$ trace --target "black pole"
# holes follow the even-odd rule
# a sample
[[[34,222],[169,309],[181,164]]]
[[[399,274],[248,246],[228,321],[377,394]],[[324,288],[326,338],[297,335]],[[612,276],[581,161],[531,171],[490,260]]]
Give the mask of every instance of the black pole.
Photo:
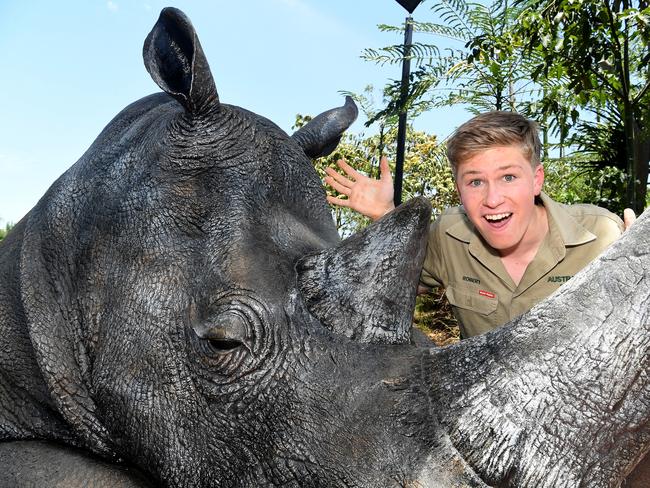
[[[402,74],[400,95],[397,142],[396,157],[396,163],[394,185],[394,201],[396,207],[402,203],[402,186],[405,151],[406,128],[407,116],[406,104],[408,93],[410,69],[410,54],[412,42],[412,17],[408,16],[405,21],[404,56],[402,68]]]

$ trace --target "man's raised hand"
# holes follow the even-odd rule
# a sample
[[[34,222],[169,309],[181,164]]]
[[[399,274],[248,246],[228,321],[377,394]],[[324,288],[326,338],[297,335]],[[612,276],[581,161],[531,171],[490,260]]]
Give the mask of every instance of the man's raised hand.
[[[328,195],[327,199],[330,203],[350,208],[374,220],[378,219],[394,208],[393,196],[394,192],[392,180],[387,159],[383,156],[380,161],[380,179],[372,179],[358,172],[343,160],[337,161],[337,165],[346,175],[341,174],[331,167],[326,168],[327,175],[323,181],[347,199]]]

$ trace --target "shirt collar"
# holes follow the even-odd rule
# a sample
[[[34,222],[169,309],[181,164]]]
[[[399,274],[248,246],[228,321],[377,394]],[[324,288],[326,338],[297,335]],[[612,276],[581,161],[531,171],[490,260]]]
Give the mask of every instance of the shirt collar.
[[[549,220],[549,229],[551,229],[551,224],[555,224],[553,230],[557,232],[561,240],[565,246],[575,246],[584,244],[594,240],[598,237],[592,233],[579,223],[567,210],[565,205],[554,201],[549,196],[542,192],[540,195],[542,202],[546,209]]]

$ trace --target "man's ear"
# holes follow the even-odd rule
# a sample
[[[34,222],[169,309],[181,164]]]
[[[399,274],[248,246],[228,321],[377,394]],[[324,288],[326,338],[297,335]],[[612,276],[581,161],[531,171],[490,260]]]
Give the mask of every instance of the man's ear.
[[[534,192],[535,196],[539,195],[543,186],[544,178],[544,169],[541,163],[534,168]]]

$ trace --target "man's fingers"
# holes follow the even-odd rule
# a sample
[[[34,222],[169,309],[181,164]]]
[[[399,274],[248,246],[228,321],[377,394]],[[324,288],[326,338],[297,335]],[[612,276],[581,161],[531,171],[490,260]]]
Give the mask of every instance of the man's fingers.
[[[327,167],[325,171],[331,179],[337,182],[341,185],[350,188],[355,182],[350,179],[339,173],[331,167]],[[326,177],[326,181],[329,185],[329,183]]]
[[[392,180],[392,175],[391,177],[390,169],[387,158],[384,155],[380,160],[380,179],[387,179]]]
[[[327,196],[327,201],[332,204],[345,207],[349,207],[349,202],[347,199],[343,199],[336,197],[328,195]]]
[[[347,195],[349,196],[350,191],[349,187],[336,181],[333,177],[329,176],[327,176],[324,180],[326,184],[330,186],[336,191],[341,194]]]
[[[635,212],[631,209],[630,208],[626,208],[623,213],[624,229],[625,230],[626,230],[635,222],[636,218]]]
[[[337,161],[337,164],[348,176],[354,180],[358,179],[362,175],[349,165],[345,160],[342,159]]]

